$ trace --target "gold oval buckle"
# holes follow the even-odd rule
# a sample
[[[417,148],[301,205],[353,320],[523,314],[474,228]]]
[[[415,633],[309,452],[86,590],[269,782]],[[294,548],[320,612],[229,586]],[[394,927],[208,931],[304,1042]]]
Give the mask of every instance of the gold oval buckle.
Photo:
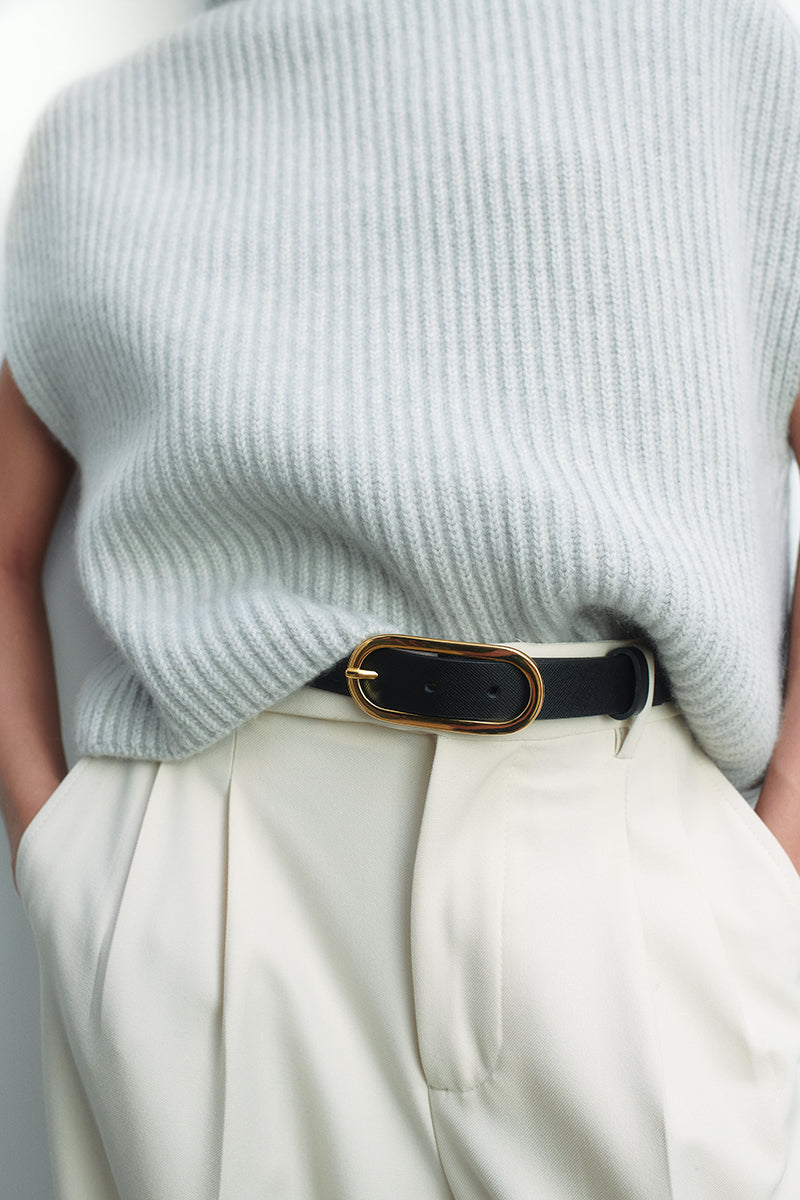
[[[521,650],[506,645],[473,643],[397,635],[374,635],[361,642],[352,652],[345,672],[351,696],[363,711],[374,717],[387,722],[436,730],[486,734],[509,733],[523,728],[535,719],[541,710],[544,696],[544,686],[541,674],[535,661]],[[363,666],[371,653],[382,648],[416,650],[424,652],[507,662],[518,668],[526,678],[530,689],[530,697],[522,712],[510,720],[499,722],[431,717],[389,709],[375,704],[363,690],[363,682],[378,677],[378,672]]]

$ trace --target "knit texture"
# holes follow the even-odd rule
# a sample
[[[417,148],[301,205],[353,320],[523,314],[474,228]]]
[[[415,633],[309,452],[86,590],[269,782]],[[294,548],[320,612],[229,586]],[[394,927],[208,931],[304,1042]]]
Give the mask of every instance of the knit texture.
[[[113,648],[78,698],[77,742],[84,753],[174,759],[202,749],[332,664],[368,633],[393,631],[466,640],[556,642],[643,634],[655,644],[695,736],[737,786],[759,780],[778,732],[787,605],[788,418],[800,383],[800,37],[774,0],[235,0],[202,14],[174,34],[58,94],[35,127],[16,193],[7,241],[7,347],[11,368],[28,402],[81,464],[77,545],[83,586]]]

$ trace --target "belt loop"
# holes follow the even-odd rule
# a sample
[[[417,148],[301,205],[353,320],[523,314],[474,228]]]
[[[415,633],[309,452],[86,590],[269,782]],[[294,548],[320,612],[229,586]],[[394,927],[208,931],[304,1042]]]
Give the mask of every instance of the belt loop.
[[[631,723],[627,729],[620,727],[616,730],[617,742],[615,757],[622,759],[631,759],[634,754],[647,723],[652,706],[655,681],[655,664],[653,652],[648,648],[641,645],[637,647],[646,659],[648,670],[648,683],[647,694],[643,708],[632,718]]]

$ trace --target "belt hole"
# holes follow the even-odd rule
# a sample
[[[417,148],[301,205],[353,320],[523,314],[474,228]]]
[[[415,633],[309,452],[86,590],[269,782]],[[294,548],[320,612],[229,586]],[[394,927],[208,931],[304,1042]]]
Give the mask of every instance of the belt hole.
[[[432,681],[429,681],[424,684],[424,689],[426,693],[433,693],[436,689],[436,682]]]
[[[497,697],[500,693],[500,688],[496,685],[492,685],[488,690],[488,695],[493,698]]]

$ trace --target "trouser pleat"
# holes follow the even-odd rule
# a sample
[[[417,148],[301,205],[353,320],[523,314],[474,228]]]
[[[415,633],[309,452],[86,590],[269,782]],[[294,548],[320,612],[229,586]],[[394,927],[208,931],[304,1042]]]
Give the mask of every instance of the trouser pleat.
[[[450,1196],[437,1156],[425,1083],[418,1060],[410,979],[408,918],[413,860],[432,753],[432,739],[369,725],[311,720],[276,712],[240,731],[231,788],[223,1014],[224,1070],[224,1121],[220,1200],[267,1196],[274,1200],[316,1197],[340,1200],[392,1200],[400,1194],[435,1200]]]
[[[634,853],[636,888],[646,938],[651,982],[664,1065],[664,1106],[674,1192],[682,1200],[752,1200],[756,1197],[796,1197],[783,1177],[796,1135],[797,1064],[800,1053],[800,1011],[797,966],[800,961],[800,936],[791,927],[791,898],[782,896],[769,855],[761,851],[761,838],[768,835],[754,814],[676,722],[649,730],[648,754],[632,764],[628,821]]]
[[[414,977],[421,1047],[440,1152],[453,1192],[460,1200],[537,1195],[560,1200],[671,1200],[662,1111],[660,1059],[638,914],[633,893],[625,814],[627,764],[613,758],[613,728],[562,744],[546,739],[529,743],[440,737],[423,823],[415,873],[412,915]]]

